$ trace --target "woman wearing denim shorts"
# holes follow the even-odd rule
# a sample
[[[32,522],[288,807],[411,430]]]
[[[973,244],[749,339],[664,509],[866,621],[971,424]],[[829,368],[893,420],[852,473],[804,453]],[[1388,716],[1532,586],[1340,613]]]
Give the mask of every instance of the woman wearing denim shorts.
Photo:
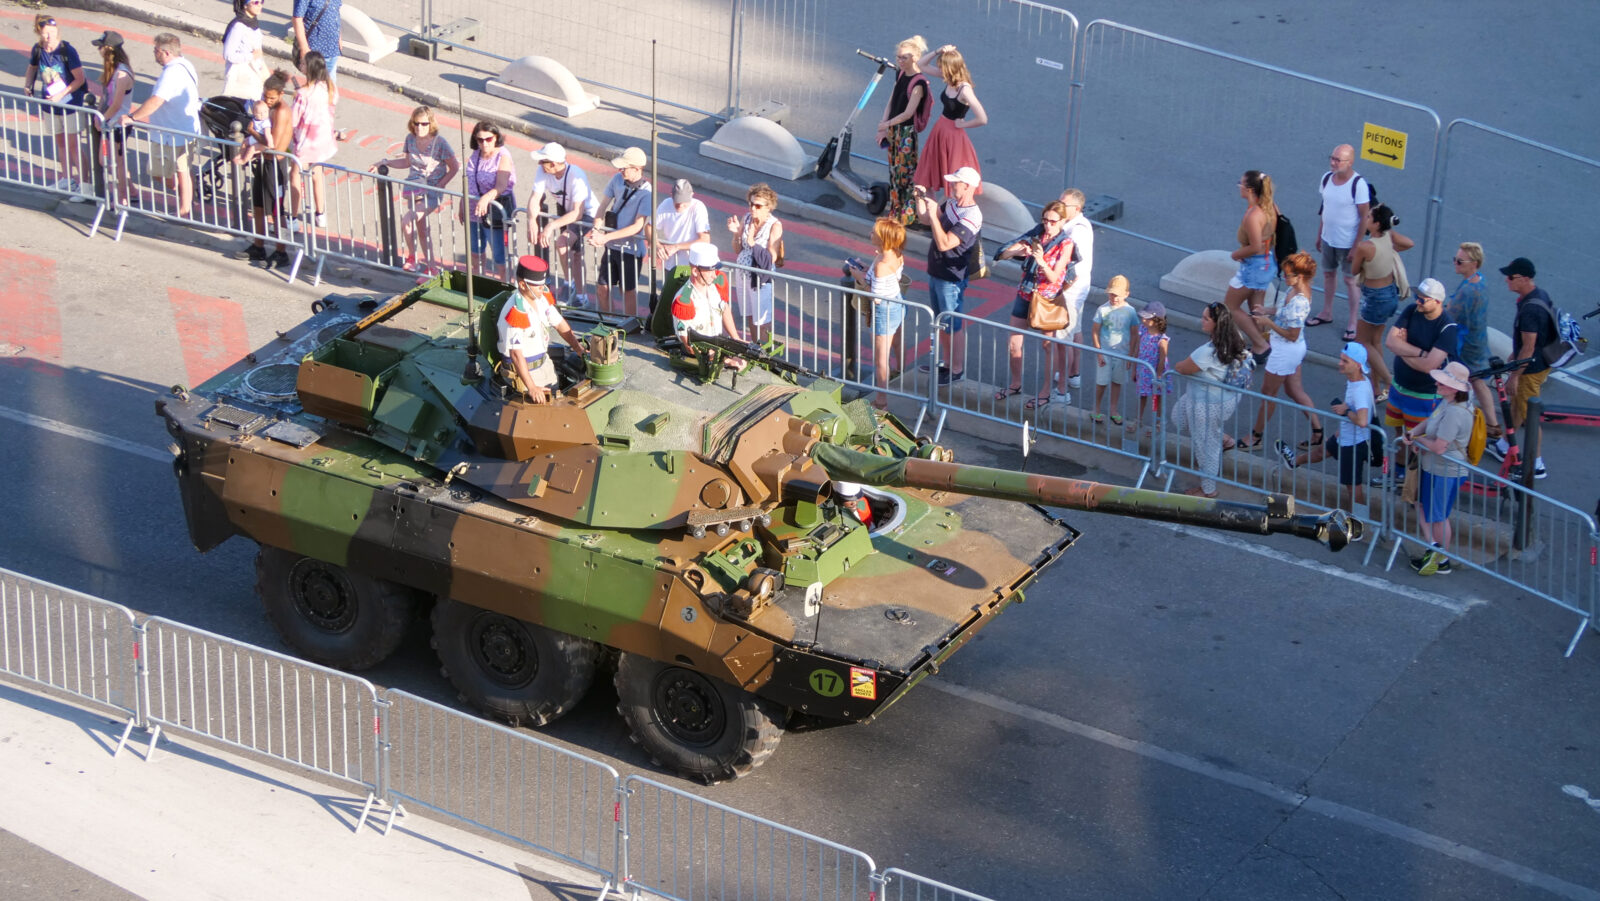
[[[1388,324],[1397,311],[1400,299],[1395,276],[1400,263],[1397,254],[1414,246],[1414,241],[1394,230],[1400,219],[1384,203],[1373,205],[1364,226],[1367,238],[1351,251],[1349,262],[1351,272],[1361,283],[1361,298],[1356,340],[1367,348],[1375,402],[1381,404],[1386,401],[1393,376],[1384,361],[1383,338]]]
[[[1249,314],[1261,308],[1265,290],[1271,284],[1276,272],[1272,251],[1278,215],[1273,196],[1273,183],[1270,176],[1257,170],[1250,170],[1244,173],[1238,184],[1239,194],[1249,204],[1237,232],[1238,248],[1230,255],[1240,266],[1229,283],[1224,302],[1236,323],[1250,342],[1250,350],[1262,360],[1270,349],[1268,341]],[[1242,308],[1247,299],[1251,305],[1250,313],[1245,312]]]

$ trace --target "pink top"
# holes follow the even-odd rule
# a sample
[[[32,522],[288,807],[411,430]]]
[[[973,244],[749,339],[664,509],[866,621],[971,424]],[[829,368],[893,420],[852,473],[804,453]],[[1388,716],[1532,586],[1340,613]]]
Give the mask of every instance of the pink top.
[[[328,85],[319,82],[308,85],[297,92],[292,107],[292,118],[294,139],[292,152],[306,165],[325,162],[333,157],[337,148],[335,136],[332,107],[329,101]]]

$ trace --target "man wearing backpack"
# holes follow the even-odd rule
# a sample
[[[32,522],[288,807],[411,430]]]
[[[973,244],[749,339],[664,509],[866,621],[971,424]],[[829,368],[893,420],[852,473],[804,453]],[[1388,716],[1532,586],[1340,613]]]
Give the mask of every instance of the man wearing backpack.
[[[1526,366],[1509,374],[1506,391],[1510,397],[1510,428],[1521,430],[1526,419],[1528,399],[1539,396],[1551,370],[1543,358],[1543,349],[1555,340],[1557,335],[1553,304],[1547,293],[1537,287],[1534,280],[1536,268],[1528,258],[1518,257],[1500,269],[1510,290],[1517,295],[1516,312],[1513,328],[1514,359],[1533,358]],[[1534,459],[1534,478],[1543,479],[1547,474],[1539,447],[1524,447],[1524,459]],[[1502,437],[1486,450],[1501,461],[1510,449],[1506,439]],[[1520,473],[1513,473],[1512,479],[1520,477]]]
[[[1334,321],[1333,308],[1339,274],[1344,272],[1348,303],[1347,328],[1343,336],[1344,342],[1355,340],[1359,291],[1359,285],[1355,277],[1349,274],[1348,260],[1351,250],[1360,240],[1362,226],[1369,214],[1371,202],[1370,184],[1353,169],[1355,150],[1351,145],[1343,144],[1334,148],[1330,155],[1330,171],[1321,176],[1320,187],[1319,230],[1316,245],[1324,275],[1324,304],[1321,312],[1307,321],[1306,326],[1313,327]]]

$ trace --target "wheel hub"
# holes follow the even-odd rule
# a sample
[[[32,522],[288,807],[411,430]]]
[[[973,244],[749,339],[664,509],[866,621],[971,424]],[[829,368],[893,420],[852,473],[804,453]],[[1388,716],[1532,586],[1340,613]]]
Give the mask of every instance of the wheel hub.
[[[357,610],[353,588],[342,574],[311,560],[304,560],[291,575],[291,593],[297,610],[306,621],[325,631],[335,633],[346,631],[354,624]]]
[[[683,742],[696,745],[710,745],[722,735],[726,725],[726,713],[721,697],[713,686],[701,675],[685,670],[674,670],[662,674],[655,687],[655,703],[665,728]]]
[[[491,614],[480,618],[474,629],[472,646],[479,665],[490,678],[508,687],[519,687],[532,681],[538,673],[537,655],[525,631],[503,617]]]

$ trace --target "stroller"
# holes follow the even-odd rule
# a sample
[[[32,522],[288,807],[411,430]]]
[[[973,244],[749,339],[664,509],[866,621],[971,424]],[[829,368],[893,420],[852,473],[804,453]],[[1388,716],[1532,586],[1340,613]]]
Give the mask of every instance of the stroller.
[[[217,96],[202,101],[199,115],[203,130],[211,136],[226,140],[242,140],[251,122],[251,101],[229,96]],[[235,147],[227,147],[224,152],[213,155],[197,172],[196,184],[200,199],[211,200],[226,194],[232,162],[243,149]]]

